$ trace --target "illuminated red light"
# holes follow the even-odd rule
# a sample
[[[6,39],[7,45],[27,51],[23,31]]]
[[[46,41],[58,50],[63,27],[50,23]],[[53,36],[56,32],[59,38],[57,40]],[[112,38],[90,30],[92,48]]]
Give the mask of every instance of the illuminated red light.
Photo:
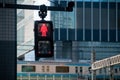
[[[42,24],[39,30],[42,34],[41,35],[42,37],[46,37],[47,35],[48,29],[46,24]]]

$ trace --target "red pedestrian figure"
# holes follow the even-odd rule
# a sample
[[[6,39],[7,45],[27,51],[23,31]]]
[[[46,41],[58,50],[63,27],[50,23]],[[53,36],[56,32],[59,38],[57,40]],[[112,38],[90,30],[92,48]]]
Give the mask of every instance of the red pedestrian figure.
[[[44,37],[48,36],[47,35],[48,29],[46,24],[42,24],[39,30],[42,34],[41,36]]]

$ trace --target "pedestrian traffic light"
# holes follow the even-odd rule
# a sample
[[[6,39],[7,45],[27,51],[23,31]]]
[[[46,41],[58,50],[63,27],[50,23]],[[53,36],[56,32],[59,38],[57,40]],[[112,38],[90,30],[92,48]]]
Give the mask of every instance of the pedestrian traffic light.
[[[52,21],[46,21],[42,20],[40,21],[35,21],[34,27],[34,31],[35,41],[34,39],[35,45],[35,59],[38,60],[38,59],[44,57],[42,58],[47,57],[52,57],[54,54],[53,37],[53,26]]]

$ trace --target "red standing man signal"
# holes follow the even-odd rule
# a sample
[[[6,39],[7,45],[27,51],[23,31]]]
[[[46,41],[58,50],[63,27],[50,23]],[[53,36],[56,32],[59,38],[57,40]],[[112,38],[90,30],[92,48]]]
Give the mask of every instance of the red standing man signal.
[[[46,37],[47,36],[48,28],[46,24],[42,24],[40,28],[39,27],[39,32],[41,32],[41,36],[44,37]]]
[[[35,35],[34,39],[35,47],[34,45],[35,53],[35,60],[39,60],[41,58],[53,57],[54,55],[54,50],[53,35],[53,25],[52,21],[48,21],[42,20],[40,21],[35,21],[34,26],[34,37]]]

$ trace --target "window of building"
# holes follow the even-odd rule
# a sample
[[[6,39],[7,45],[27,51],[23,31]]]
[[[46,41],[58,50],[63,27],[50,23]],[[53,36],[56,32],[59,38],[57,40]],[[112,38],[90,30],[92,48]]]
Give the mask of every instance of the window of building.
[[[35,72],[35,66],[33,66],[23,65],[22,68],[22,72]]]
[[[103,41],[107,41],[108,39],[108,31],[107,33],[108,25],[108,4],[106,3],[101,3],[101,40]]]
[[[78,67],[75,67],[75,73],[78,73]]]
[[[42,72],[45,72],[45,66],[42,66]]]
[[[85,5],[85,39],[86,41],[90,41],[91,39],[91,4],[86,2]]]
[[[120,68],[119,66],[119,70],[120,72]]]
[[[115,73],[118,73],[118,69],[116,67],[114,70]]]
[[[104,69],[104,73],[107,73],[107,69],[105,67]]]
[[[71,59],[72,51],[72,42],[70,41],[64,41],[62,47],[62,55],[64,59]]]
[[[117,20],[118,32],[118,41],[120,41],[120,36],[119,38],[120,34],[120,7],[119,5],[118,8],[118,13]],[[120,5],[120,3],[118,4]]]
[[[102,69],[99,69],[99,74],[103,73],[102,72]]]
[[[60,41],[56,41],[55,51],[56,53],[56,59],[60,59],[71,60],[72,54],[72,42],[70,41],[62,41],[64,42]]]
[[[56,66],[56,72],[59,73],[69,73],[69,67],[67,66]]]
[[[17,44],[23,43],[24,41],[24,26],[20,28],[17,32]]]
[[[118,12],[117,15],[118,13],[117,19],[117,21],[118,25],[117,23],[118,27],[118,30],[120,30],[120,6],[119,6],[118,7]],[[120,3],[118,4],[118,5],[120,4]]]
[[[83,68],[81,66],[80,68],[80,73],[82,73],[83,72]]]
[[[62,53],[61,55],[62,51],[62,41],[56,41],[55,44],[54,48],[55,47],[56,59],[62,59]]]
[[[91,10],[90,5],[91,7],[90,3],[85,3],[85,29],[88,29],[86,30],[91,29]]]
[[[93,15],[93,39],[94,41],[99,41],[99,37],[101,37],[99,36],[100,34],[99,34],[99,31],[100,30],[99,27],[100,27],[99,18],[100,15],[99,15],[99,4],[98,3],[93,3],[93,6],[94,8],[93,8],[93,14],[92,15]],[[98,5],[96,6],[96,5]],[[97,7],[97,8],[96,8]]]
[[[50,71],[49,67],[50,68],[48,65],[46,71],[49,72]]]
[[[20,4],[24,2],[26,0],[17,0],[17,3]]]
[[[81,4],[83,8],[83,5],[81,2],[78,2],[77,5],[77,13],[76,11],[77,15],[76,17],[77,19],[77,27],[76,25],[77,29],[83,29],[83,16],[84,18],[83,13],[83,9],[82,7],[81,9]]]
[[[68,29],[68,40],[74,41],[75,39],[75,29]]]
[[[18,23],[23,20],[25,16],[24,15],[24,10],[16,10],[18,11],[17,18],[17,23]]]

